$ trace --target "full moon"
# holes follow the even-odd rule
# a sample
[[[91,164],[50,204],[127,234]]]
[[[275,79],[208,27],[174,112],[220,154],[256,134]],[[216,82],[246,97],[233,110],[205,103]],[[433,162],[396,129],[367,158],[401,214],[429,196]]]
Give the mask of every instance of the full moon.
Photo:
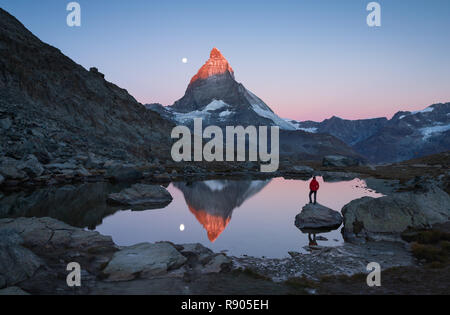
[[[181,230],[179,231],[184,231],[185,229],[185,228],[184,224],[181,224],[179,228]]]
[[[186,58],[182,58],[182,63],[187,63],[188,61],[188,59]]]

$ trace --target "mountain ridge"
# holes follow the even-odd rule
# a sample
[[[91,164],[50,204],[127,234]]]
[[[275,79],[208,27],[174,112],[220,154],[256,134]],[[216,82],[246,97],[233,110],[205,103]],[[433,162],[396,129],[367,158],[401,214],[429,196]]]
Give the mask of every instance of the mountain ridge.
[[[298,129],[313,133],[325,133],[330,134],[342,140],[371,161],[377,163],[396,162],[447,151],[450,147],[449,137],[450,133],[450,103],[437,103],[417,111],[397,111],[390,120],[385,117],[367,119],[351,120],[339,118],[334,116],[321,122],[307,121],[302,122],[296,121],[291,121]]]
[[[105,80],[103,76],[95,67],[88,71],[65,55],[58,49],[43,42],[26,28],[22,23],[9,13],[0,8],[0,118],[2,122],[1,142],[0,147],[4,155],[16,159],[21,159],[30,154],[34,155],[44,164],[56,159],[67,160],[81,154],[90,154],[128,161],[138,160],[144,158],[165,157],[169,156],[171,123],[156,113],[148,111],[125,90]]]

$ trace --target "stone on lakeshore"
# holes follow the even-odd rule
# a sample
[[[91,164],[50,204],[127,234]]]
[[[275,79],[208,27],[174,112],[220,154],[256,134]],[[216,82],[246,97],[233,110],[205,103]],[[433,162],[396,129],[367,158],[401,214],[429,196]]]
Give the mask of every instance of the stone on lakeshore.
[[[132,246],[126,247],[116,253],[103,271],[108,277],[108,281],[125,281],[134,279],[138,276],[142,278],[165,274],[170,270],[179,268],[186,262],[187,258],[180,254],[173,245],[167,242],[162,242],[153,244],[149,243],[143,243]]]
[[[113,193],[108,196],[108,202],[112,204],[135,207],[141,208],[150,207],[161,206],[169,204],[173,199],[170,193],[162,186],[156,185],[135,184],[132,187],[125,189],[119,193]]]
[[[306,205],[302,208],[302,212],[297,215],[295,219],[295,224],[298,228],[302,230],[309,229],[334,229],[339,227],[342,223],[342,217],[340,213],[324,206],[319,204],[313,204],[311,203]]]
[[[425,192],[410,192],[395,193],[391,195],[379,198],[364,197],[353,201],[343,207],[342,212],[344,219],[344,227],[343,232],[345,240],[350,241],[359,239],[378,240],[400,240],[400,234],[409,228],[418,229],[428,228],[435,224],[448,222],[450,218],[450,197],[447,193],[436,186],[429,186]]]

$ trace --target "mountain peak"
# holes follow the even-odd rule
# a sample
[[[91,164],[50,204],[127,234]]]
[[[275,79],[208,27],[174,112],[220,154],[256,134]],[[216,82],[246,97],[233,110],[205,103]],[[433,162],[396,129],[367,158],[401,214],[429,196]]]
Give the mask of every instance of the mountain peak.
[[[226,59],[218,49],[215,46],[211,51],[209,60],[203,65],[195,76],[191,80],[191,84],[196,81],[200,79],[205,79],[212,76],[229,72],[234,78],[234,72]]]

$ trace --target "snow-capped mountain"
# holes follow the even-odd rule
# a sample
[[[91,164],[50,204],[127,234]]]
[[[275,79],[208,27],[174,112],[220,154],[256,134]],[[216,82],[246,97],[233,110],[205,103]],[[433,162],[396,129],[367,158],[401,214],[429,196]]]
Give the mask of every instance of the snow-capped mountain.
[[[386,117],[380,118],[357,120],[347,120],[335,117],[320,122],[308,121],[301,122],[289,120],[297,129],[312,133],[325,133],[335,136],[349,145],[362,155],[374,162],[395,162],[450,150],[450,103],[432,105],[420,111],[398,111],[389,121]]]
[[[153,104],[146,107],[159,112],[164,116],[169,118],[181,124],[191,125],[194,118],[202,118],[204,126],[213,124],[219,126],[236,125],[236,123],[243,126],[254,125],[278,126],[282,129],[287,130],[296,130],[294,126],[277,115],[259,98],[235,80],[234,72],[228,62],[222,54],[217,48],[213,48],[210,54],[210,58],[200,69],[196,75],[192,78],[184,96],[171,106],[164,107],[159,104]]]
[[[450,150],[450,103],[434,104],[421,111],[409,112],[398,112],[380,130],[370,137],[354,145],[354,149],[373,161],[378,162],[395,162],[423,156],[442,152]]]
[[[247,200],[258,193],[269,184],[271,180],[259,180],[255,181],[247,180],[236,181],[228,180],[209,180],[209,181],[189,183],[175,182],[173,185],[182,191],[188,207],[193,214],[206,230],[210,241],[214,242],[226,228],[231,219],[234,209],[238,208]]]
[[[214,125],[222,127],[231,126],[280,126],[280,155],[297,159],[321,159],[324,155],[337,154],[359,157],[348,145],[332,136],[323,134],[314,135],[297,129],[297,127],[289,121],[281,118],[272,111],[270,107],[259,98],[235,80],[234,72],[229,63],[218,49],[214,48],[211,52],[208,60],[191,80],[183,97],[170,106],[164,106],[160,104],[146,104],[148,109],[158,112],[162,116],[176,123],[192,127],[194,118],[202,118],[203,126]]]
[[[388,122],[387,118],[380,118],[356,120],[347,120],[334,116],[332,118],[324,120],[323,122],[306,121],[302,122],[291,120],[289,122],[294,125],[297,129],[312,133],[323,133],[330,134],[340,139],[349,145],[353,145],[368,138],[380,130]]]

